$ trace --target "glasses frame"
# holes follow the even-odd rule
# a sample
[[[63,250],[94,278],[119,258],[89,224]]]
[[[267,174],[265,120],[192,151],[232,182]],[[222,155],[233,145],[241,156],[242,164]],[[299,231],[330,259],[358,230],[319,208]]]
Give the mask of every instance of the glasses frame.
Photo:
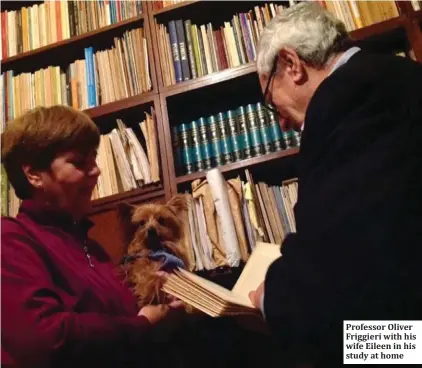
[[[278,111],[277,110],[271,102],[267,104],[268,98],[267,98],[270,87],[270,86],[275,75],[277,69],[278,59],[278,55],[277,55],[274,60],[271,71],[270,72],[268,80],[264,93],[263,97],[264,97],[263,107],[275,114],[278,115]]]

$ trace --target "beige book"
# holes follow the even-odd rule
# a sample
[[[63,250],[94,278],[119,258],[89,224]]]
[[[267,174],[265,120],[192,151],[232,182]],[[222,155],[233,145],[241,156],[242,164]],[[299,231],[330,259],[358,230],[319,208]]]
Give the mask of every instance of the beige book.
[[[210,74],[214,72],[213,65],[211,57],[211,52],[207,34],[206,26],[205,25],[201,25],[200,27],[200,31],[202,36],[204,48],[206,64],[208,72],[208,74]]]
[[[109,176],[111,189],[111,194],[115,194],[119,193],[119,180],[116,166],[110,139],[109,135],[103,135],[104,144],[106,159],[106,164],[108,167]]]
[[[280,247],[274,244],[258,242],[233,289],[229,290],[185,270],[180,269],[173,274],[170,275],[163,286],[163,290],[209,315],[213,317],[218,317],[234,315],[260,315],[261,311],[254,307],[249,298],[249,293],[255,290],[264,281],[266,273],[271,263],[281,256]]]

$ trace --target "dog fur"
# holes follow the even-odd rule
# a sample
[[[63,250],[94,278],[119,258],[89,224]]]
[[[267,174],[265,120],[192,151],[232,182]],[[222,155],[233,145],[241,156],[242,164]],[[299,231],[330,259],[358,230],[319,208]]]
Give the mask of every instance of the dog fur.
[[[183,236],[183,225],[180,219],[183,211],[187,210],[187,201],[185,195],[176,195],[165,205],[152,203],[136,206],[122,204],[119,209],[119,213],[121,220],[124,225],[127,248],[126,252],[127,256],[135,256],[141,252],[149,253],[159,250],[164,250],[174,255],[187,264],[187,259],[181,243]],[[169,301],[169,297],[161,290],[163,278],[157,274],[163,264],[159,261],[154,261],[145,256],[125,263],[122,267],[126,279],[138,300],[139,308],[151,304],[164,304]]]

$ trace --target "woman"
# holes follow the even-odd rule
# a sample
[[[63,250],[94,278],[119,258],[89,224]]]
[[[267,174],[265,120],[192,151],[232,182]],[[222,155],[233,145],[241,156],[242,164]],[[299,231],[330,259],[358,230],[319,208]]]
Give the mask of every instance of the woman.
[[[2,136],[2,158],[9,180],[17,195],[23,202],[16,218],[2,218],[2,262],[1,266],[2,288],[2,366],[37,367],[74,367],[78,366],[118,367],[142,363],[148,367],[147,343],[154,326],[170,317],[180,305],[176,302],[169,306],[147,306],[138,312],[135,300],[128,289],[115,276],[114,267],[101,247],[87,237],[87,233],[92,223],[84,217],[89,209],[91,195],[100,173],[95,160],[100,135],[97,127],[87,115],[69,107],[54,106],[49,108],[37,108],[10,122]]]

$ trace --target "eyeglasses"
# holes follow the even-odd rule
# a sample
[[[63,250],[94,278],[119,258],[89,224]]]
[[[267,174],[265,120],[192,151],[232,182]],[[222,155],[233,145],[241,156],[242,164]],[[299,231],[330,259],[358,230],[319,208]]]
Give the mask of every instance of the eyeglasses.
[[[271,84],[277,68],[278,56],[278,54],[274,60],[272,68],[270,72],[267,84],[264,93],[264,98],[263,107],[277,115],[278,115],[278,111],[277,110],[271,103],[267,103],[268,99],[268,95],[269,89]]]

